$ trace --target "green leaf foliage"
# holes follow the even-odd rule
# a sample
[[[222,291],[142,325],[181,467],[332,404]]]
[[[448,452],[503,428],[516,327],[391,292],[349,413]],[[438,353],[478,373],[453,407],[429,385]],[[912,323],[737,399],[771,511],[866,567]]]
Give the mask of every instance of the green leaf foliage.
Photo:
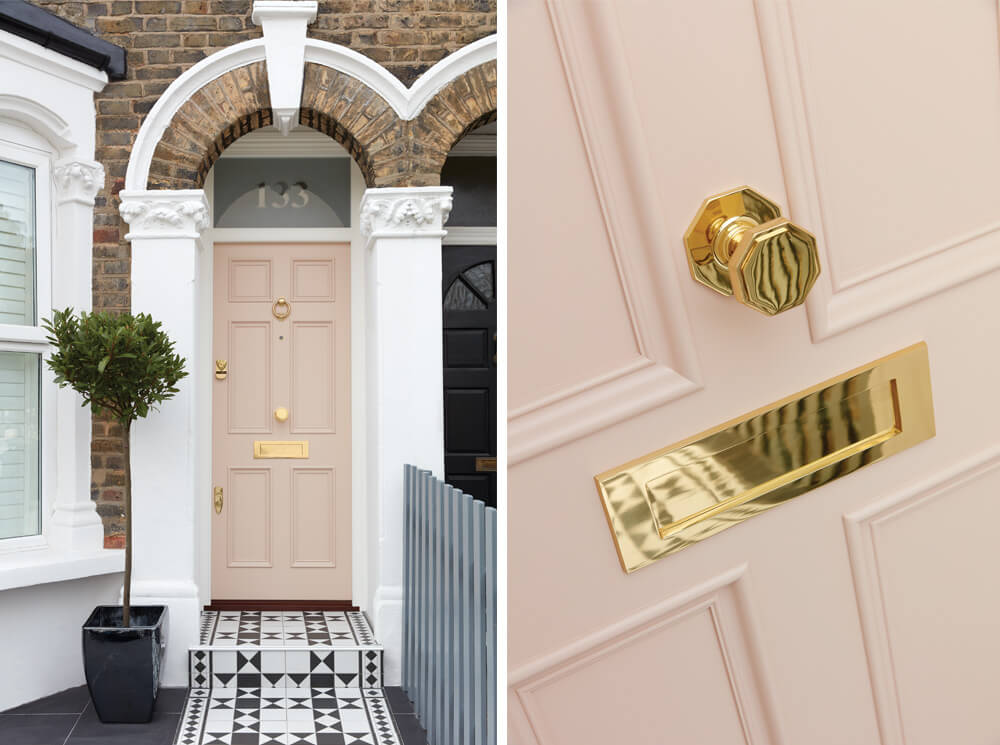
[[[54,349],[47,362],[60,387],[71,387],[82,395],[85,405],[90,404],[96,413],[108,411],[127,428],[137,419],[144,417],[160,403],[173,397],[178,390],[175,385],[188,374],[184,369],[185,360],[174,352],[174,345],[159,323],[146,314],[73,313],[70,307],[41,322]]]

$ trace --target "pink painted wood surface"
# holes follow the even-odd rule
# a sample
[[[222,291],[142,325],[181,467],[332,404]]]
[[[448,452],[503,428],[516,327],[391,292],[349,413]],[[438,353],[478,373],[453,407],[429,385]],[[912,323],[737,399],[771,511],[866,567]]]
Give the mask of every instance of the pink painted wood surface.
[[[228,359],[227,380],[213,380],[213,479],[226,492],[223,513],[212,515],[212,598],[351,600],[351,460],[349,326],[349,245],[253,245],[215,244],[214,359]],[[253,459],[253,443],[257,440],[308,440],[309,459]],[[290,304],[290,316],[280,321],[272,314],[272,303],[284,296]],[[289,419],[280,423],[273,414],[279,406],[288,409]]]
[[[510,451],[517,461],[509,471],[508,634],[510,742],[519,745],[593,745],[613,742],[914,745],[944,741],[983,744],[1000,741],[1000,726],[985,696],[987,671],[1000,667],[1000,596],[991,590],[1000,549],[990,530],[1000,475],[996,421],[1000,278],[1000,206],[995,176],[1000,155],[1000,58],[996,2],[926,4],[757,0],[682,2],[516,0],[509,7],[509,227]],[[922,339],[929,345],[938,437],[823,487],[627,577],[620,569],[592,476]],[[691,281],[681,239],[702,198],[743,183],[755,186],[819,238],[824,271],[805,307],[768,319]]]

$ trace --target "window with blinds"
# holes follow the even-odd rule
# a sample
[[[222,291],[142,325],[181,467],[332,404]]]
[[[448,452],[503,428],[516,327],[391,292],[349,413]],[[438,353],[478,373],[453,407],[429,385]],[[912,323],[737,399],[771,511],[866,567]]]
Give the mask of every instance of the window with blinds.
[[[3,349],[5,345],[0,340],[0,539],[36,535],[41,532],[39,405],[41,354]],[[36,325],[36,234],[35,169],[23,165],[0,161],[0,337],[4,325]]]

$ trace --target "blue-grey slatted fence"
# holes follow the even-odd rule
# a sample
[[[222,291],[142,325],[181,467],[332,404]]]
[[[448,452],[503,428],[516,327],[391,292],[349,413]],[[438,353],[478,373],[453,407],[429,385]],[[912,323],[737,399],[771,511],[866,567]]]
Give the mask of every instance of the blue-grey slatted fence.
[[[431,745],[497,745],[496,681],[497,511],[411,464],[405,468],[404,527],[403,686],[413,703]]]

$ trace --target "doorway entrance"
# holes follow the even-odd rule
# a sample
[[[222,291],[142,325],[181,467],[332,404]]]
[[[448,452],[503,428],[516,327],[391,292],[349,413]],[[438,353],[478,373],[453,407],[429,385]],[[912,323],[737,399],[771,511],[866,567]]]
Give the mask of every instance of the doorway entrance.
[[[212,600],[347,600],[351,598],[350,245],[342,244],[215,244],[214,313],[213,453]]]

